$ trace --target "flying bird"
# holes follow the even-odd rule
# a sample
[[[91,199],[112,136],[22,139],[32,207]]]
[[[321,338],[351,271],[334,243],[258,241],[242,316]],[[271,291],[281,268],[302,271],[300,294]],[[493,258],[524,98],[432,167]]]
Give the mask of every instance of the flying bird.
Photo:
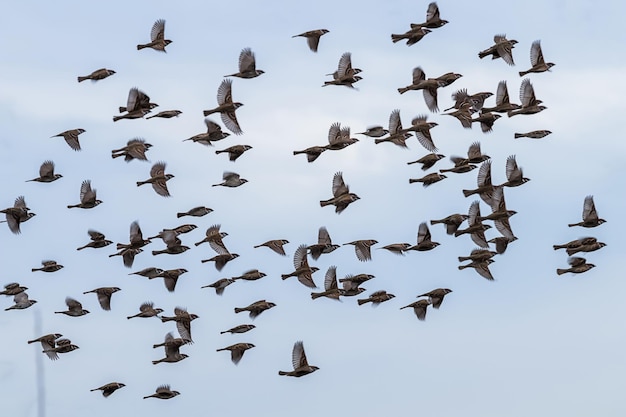
[[[81,148],[78,137],[81,134],[85,132],[85,129],[77,128],[78,129],[73,129],[62,132],[56,135],[52,136],[52,138],[57,137],[63,137],[68,145],[75,151],[80,151]]]
[[[116,73],[114,70],[106,69],[107,68],[102,68],[92,72],[92,73],[86,76],[78,76],[77,78],[79,83],[86,80],[90,80],[93,82],[104,79]]]
[[[319,367],[309,365],[304,348],[302,341],[296,341],[293,347],[292,354],[292,361],[293,371],[279,371],[278,374],[282,376],[286,376],[301,377],[308,374],[312,373],[319,369]]]
[[[169,39],[165,39],[165,33],[164,35],[166,21],[163,19],[158,19],[153,25],[151,29],[150,36],[151,40],[149,43],[137,45],[137,51],[146,48],[151,48],[157,51],[166,52],[165,47],[173,42]]]
[[[513,46],[519,42],[515,40],[508,40],[504,34],[498,34],[494,36],[494,45],[493,45],[485,50],[478,53],[479,58],[481,59],[487,56],[492,56],[492,59],[502,58],[508,65],[513,66],[514,62],[512,54],[512,49],[515,47]]]
[[[333,198],[326,200],[320,200],[320,206],[323,207],[334,204],[336,213],[339,214],[349,206],[352,203],[360,199],[358,195],[349,192],[349,186],[345,184],[342,176],[342,172],[337,172],[334,174],[332,188]]]
[[[100,387],[89,390],[91,391],[95,391],[99,390],[102,391],[102,394],[105,398],[110,396],[112,394],[118,389],[125,387],[125,384],[117,382],[112,382],[104,385]]]
[[[582,217],[583,221],[581,222],[568,224],[569,228],[570,227],[580,226],[588,228],[596,227],[606,222],[606,221],[598,216],[593,198],[593,196],[589,195],[584,200]]]
[[[247,79],[254,78],[264,73],[264,70],[256,70],[256,64],[255,55],[250,48],[244,48],[239,55],[238,72],[233,74],[227,75],[224,77],[237,77]]]
[[[36,182],[49,183],[57,180],[58,179],[64,177],[60,174],[55,174],[54,170],[55,166],[54,162],[50,160],[45,160],[41,165],[39,171],[39,177],[26,181],[29,182],[33,181]]]
[[[218,106],[210,110],[206,110],[203,112],[204,116],[214,113],[219,113],[224,124],[228,129],[236,135],[239,135],[243,133],[237,120],[235,112],[239,107],[243,106],[243,104],[238,102],[233,102],[232,95],[232,80],[228,78],[223,80],[218,89],[217,98]]]
[[[317,52],[320,39],[323,35],[330,31],[326,29],[316,29],[318,30],[313,30],[302,33],[297,35],[293,35],[292,38],[299,37],[306,37],[307,41],[310,51]]]
[[[138,187],[145,184],[151,184],[155,192],[159,195],[165,197],[170,197],[166,182],[175,177],[171,174],[165,174],[166,163],[161,161],[156,163],[151,167],[150,174],[150,179],[143,181],[137,181],[136,183]]]
[[[524,76],[530,73],[539,73],[549,71],[556,64],[552,63],[546,63],[544,59],[540,43],[540,40],[537,40],[532,43],[530,53],[531,68],[526,71],[520,71],[519,74],[520,76]]]

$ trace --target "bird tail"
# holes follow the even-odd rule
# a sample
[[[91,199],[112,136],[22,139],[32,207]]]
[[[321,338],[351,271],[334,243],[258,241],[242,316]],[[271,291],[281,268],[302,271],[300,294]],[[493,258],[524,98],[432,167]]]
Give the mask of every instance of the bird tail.
[[[484,58],[486,56],[490,54],[484,52],[484,51],[480,52],[479,51],[478,55],[480,59]]]
[[[283,371],[279,371],[278,374],[281,376],[288,375],[288,372]]]
[[[77,250],[82,250],[86,248],[88,246],[87,245],[77,248]]]
[[[118,157],[119,157],[126,155],[124,153],[120,153],[118,154],[112,153],[112,158],[114,159]]]
[[[405,87],[403,88],[399,88],[397,89],[400,94],[402,94],[409,90],[409,88]]]
[[[221,331],[220,334],[224,334],[228,332],[226,331]]]
[[[123,118],[124,117],[118,116],[113,116],[113,121],[115,122]]]
[[[458,259],[459,262],[463,262],[472,259],[469,257],[465,257],[459,256]]]
[[[290,277],[290,275],[286,274],[281,274],[282,281],[283,280],[284,280]]]
[[[153,250],[152,253],[153,256],[155,256],[159,254],[165,253],[167,251],[160,251],[162,250],[156,251],[158,250]]]
[[[523,137],[525,137],[525,135],[524,134],[516,133],[515,132],[514,137],[515,139]]]
[[[415,179],[409,179],[409,183],[411,184],[416,182],[420,182],[419,180]]]
[[[183,217],[187,215],[187,213],[184,213],[180,212],[178,213],[177,214],[177,218]]]
[[[311,297],[313,300],[318,298],[322,296],[322,293],[316,293],[312,292],[311,295]]]
[[[465,197],[467,197],[476,193],[476,190],[467,190],[463,189],[462,191]]]
[[[141,44],[137,45],[137,50],[139,50],[143,49],[147,47],[147,45],[144,45]]]
[[[206,116],[210,115],[211,114],[215,112],[211,110],[205,110],[204,112],[203,110],[203,115]]]
[[[39,268],[32,268],[32,272],[38,271],[42,269]]]
[[[458,268],[460,270],[462,270],[468,267],[468,265],[459,265]]]
[[[234,308],[234,312],[237,313],[241,313],[239,312],[247,311],[243,308]]]
[[[573,223],[575,224],[568,224],[568,227],[574,227],[578,225],[579,224]]]
[[[555,250],[567,248],[567,245],[553,245],[553,249]]]
[[[195,246],[198,246],[204,242],[205,241],[202,241],[194,243]]]
[[[520,70],[519,75],[522,77],[528,74],[530,72],[528,71],[521,71]]]
[[[332,199],[328,200],[324,200],[320,201],[320,206],[323,207],[328,206],[326,205],[331,205],[332,203]]]
[[[370,301],[369,299],[358,299],[357,301],[358,305],[361,305]]]
[[[556,271],[557,275],[561,275],[565,273],[569,272],[569,270],[565,269],[556,268],[558,269]]]
[[[153,365],[155,365],[161,362],[161,360],[154,360],[152,361]]]
[[[140,186],[147,183],[142,181],[138,181],[136,182],[137,186]]]
[[[391,34],[391,38],[393,43],[395,43],[403,39],[404,39],[403,35],[393,34]]]
[[[77,78],[79,83],[88,79],[89,79],[89,77],[85,77],[79,76]]]
[[[431,220],[430,223],[432,225],[443,223],[441,220]]]
[[[119,107],[119,112],[122,113],[123,113],[127,111],[127,108],[125,107]]]

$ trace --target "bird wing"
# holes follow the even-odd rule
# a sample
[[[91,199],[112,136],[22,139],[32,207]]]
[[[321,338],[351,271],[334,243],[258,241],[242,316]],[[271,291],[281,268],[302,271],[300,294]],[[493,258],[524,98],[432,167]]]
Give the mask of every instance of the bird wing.
[[[294,370],[308,365],[308,364],[302,341],[297,341],[294,345],[292,352],[292,363]]]
[[[44,161],[40,167],[39,172],[40,177],[44,178],[53,177],[54,173],[54,167],[55,167],[53,162],[49,160],[45,161],[45,163]]]
[[[307,245],[303,244],[296,249],[296,250],[294,254],[293,264],[295,269],[298,270],[298,269],[303,267],[308,266],[307,253]]]
[[[333,179],[332,190],[334,197],[338,197],[342,195],[350,193],[349,192],[349,188],[345,183],[342,176],[342,172],[336,172],[334,175]]]
[[[250,48],[246,48],[241,51],[239,58],[239,72],[242,73],[250,72],[253,73],[256,71],[255,58],[254,54]]]
[[[428,227],[426,222],[421,222],[418,229],[417,242],[418,245],[422,243],[431,241],[431,234]]]
[[[223,80],[218,89],[217,97],[218,105],[222,105],[226,103],[232,103],[232,81],[228,78]]]
[[[165,173],[166,162],[156,162],[151,168],[150,172],[150,176],[153,178],[159,176],[163,176]]]
[[[165,20],[161,19],[159,19],[153,24],[150,35],[153,42],[159,40],[164,40],[164,38]]]
[[[530,53],[530,58],[531,64],[533,67],[539,65],[545,64],[545,62],[543,56],[542,51],[539,40],[532,42]]]
[[[595,206],[593,198],[594,197],[590,195],[586,197],[585,198],[583,208],[583,212],[582,217],[584,221],[593,220],[597,220],[598,218],[597,212]]]

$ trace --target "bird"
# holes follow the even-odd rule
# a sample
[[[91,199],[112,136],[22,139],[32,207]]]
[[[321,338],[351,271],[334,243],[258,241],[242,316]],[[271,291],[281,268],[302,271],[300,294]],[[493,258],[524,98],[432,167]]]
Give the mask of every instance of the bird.
[[[481,248],[487,248],[489,247],[484,234],[485,231],[492,226],[483,224],[481,220],[480,207],[479,201],[475,200],[470,206],[468,213],[468,227],[464,229],[458,229],[454,234],[455,238],[463,234],[470,234],[472,241]]]
[[[144,318],[155,317],[159,318],[158,314],[162,313],[164,310],[160,308],[154,308],[154,302],[143,302],[139,308],[140,312],[132,316],[128,316],[127,319],[136,318]]]
[[[170,399],[180,395],[180,392],[175,390],[171,390],[169,385],[162,385],[158,387],[157,388],[155,394],[147,395],[149,396],[144,396],[143,399],[151,398],[166,399]]]
[[[66,297],[65,302],[69,310],[54,312],[57,314],[64,314],[71,317],[79,317],[85,315],[89,313],[89,310],[83,309],[82,304],[78,301],[70,297]]]
[[[569,272],[577,274],[586,272],[591,269],[595,267],[595,264],[587,263],[585,258],[572,256],[573,257],[568,258],[568,263],[571,267],[566,269],[556,268],[557,275],[561,275]]]
[[[255,55],[250,48],[244,48],[240,53],[239,57],[238,66],[238,72],[233,74],[227,75],[224,77],[235,77],[247,79],[254,78],[264,73],[264,71],[256,69],[256,64]]]
[[[378,241],[373,239],[366,239],[364,240],[358,240],[343,244],[346,245],[354,245],[355,249],[355,253],[358,260],[363,262],[371,260],[371,246],[372,246],[378,243]]]
[[[497,254],[503,254],[506,250],[508,246],[508,244],[518,239],[517,237],[513,237],[513,239],[509,239],[509,238],[504,236],[500,236],[489,240],[488,243],[492,243],[495,244]]]
[[[129,236],[130,243],[126,244],[117,243],[117,250],[121,251],[115,254],[109,255],[109,257],[116,256],[122,256],[124,266],[131,268],[134,261],[135,255],[143,251],[140,249],[152,241],[149,239],[143,239],[143,235],[140,227],[137,221],[131,222]]]
[[[310,51],[317,52],[321,36],[322,36],[330,31],[326,29],[318,29],[314,30],[311,30],[297,35],[293,35],[292,38],[299,37],[306,37],[307,41]]]
[[[511,155],[507,157],[506,166],[506,173],[507,181],[498,186],[517,187],[531,180],[524,177],[522,168],[519,167],[516,161],[516,155]]]
[[[521,108],[514,110],[510,110],[507,112],[508,118],[519,114],[535,114],[540,112],[546,109],[546,106],[540,105],[543,101],[536,99],[534,88],[528,78],[525,78],[522,82],[520,88],[520,94]]]
[[[339,290],[336,274],[336,269],[337,267],[333,265],[329,267],[325,275],[324,286],[324,292],[312,292],[310,297],[314,300],[320,297],[325,297],[333,299],[338,300],[341,293],[340,288]]]
[[[60,174],[54,172],[55,166],[54,162],[50,160],[45,160],[41,165],[39,171],[39,177],[26,181],[29,182],[35,181],[33,182],[49,183],[57,180],[64,176]]]
[[[430,225],[440,224],[444,224],[446,227],[446,233],[449,235],[453,235],[458,229],[463,222],[469,218],[469,215],[456,213],[445,217],[446,218],[440,219],[430,220]]]
[[[147,117],[146,118],[146,119],[157,118],[168,118],[178,117],[181,113],[182,115],[182,111],[178,110],[165,110],[167,111],[162,111],[154,115]]]
[[[318,237],[317,244],[307,246],[308,252],[314,260],[318,260],[321,255],[330,253],[339,248],[339,245],[333,244],[332,240],[326,227],[323,226],[318,229]]]
[[[101,68],[94,71],[90,74],[85,76],[78,76],[77,79],[79,83],[86,80],[90,80],[93,82],[101,80],[106,78],[116,73],[114,70],[112,70],[104,68]]]
[[[328,149],[327,146],[315,146],[300,150],[293,151],[293,155],[304,154],[307,156],[307,161],[310,163],[314,162],[322,153]]]
[[[105,398],[108,397],[116,391],[116,390],[126,386],[125,384],[117,382],[112,382],[104,385],[100,387],[96,388],[90,390],[91,392],[99,390],[102,391],[102,394]]]
[[[153,278],[159,275],[163,270],[159,268],[153,267],[148,267],[138,271],[127,274],[130,275],[138,275],[150,278]]]
[[[400,308],[401,309],[408,308],[412,308],[419,321],[424,321],[426,317],[427,307],[431,304],[430,300],[426,299],[421,299],[405,306]]]
[[[379,138],[375,139],[375,145],[383,142],[390,142],[398,146],[403,148],[407,148],[406,140],[412,136],[411,134],[403,130],[401,122],[400,113],[400,109],[396,109],[391,112],[389,119],[389,129],[386,131],[389,133],[389,137]]]
[[[18,293],[13,296],[14,305],[9,307],[4,310],[6,311],[16,309],[25,309],[38,302],[35,300],[29,299],[28,295],[25,291],[21,291],[23,292]]]
[[[491,170],[491,160],[485,160],[481,165],[478,172],[477,179],[477,188],[469,190],[465,189],[461,190],[466,198],[477,193],[481,199],[487,204],[491,205],[495,188],[492,183]]]
[[[182,140],[185,141],[192,141],[207,146],[213,146],[213,142],[219,141],[224,139],[230,136],[230,133],[226,132],[223,132],[221,126],[208,118],[204,118],[204,122],[207,128],[206,132],[195,135],[187,139]]]
[[[258,316],[263,312],[276,306],[276,304],[272,302],[267,302],[265,299],[254,302],[246,307],[240,308],[235,307],[233,312],[238,313],[248,311],[250,319],[254,319]]]
[[[428,6],[426,14],[426,22],[419,24],[411,24],[411,26],[414,30],[420,27],[435,29],[443,26],[449,22],[440,18],[440,14],[438,6],[436,2],[431,2]]]
[[[459,262],[472,261],[480,262],[485,261],[494,257],[497,253],[497,252],[486,249],[481,248],[477,248],[472,250],[469,256],[459,256],[458,259]]]
[[[157,235],[147,238],[150,240],[160,238],[165,241],[172,239],[172,233],[174,237],[176,237],[182,234],[188,233],[196,229],[198,226],[191,224],[184,224],[171,229],[167,228],[162,229]],[[178,244],[182,243],[179,240]]]
[[[404,256],[405,256],[405,252],[408,248],[412,246],[410,243],[393,243],[395,244],[390,244],[377,249],[385,249],[397,255]]]
[[[466,163],[464,164],[458,164],[452,167],[453,168],[444,169],[440,169],[439,172],[442,173],[448,172],[459,173],[466,173],[472,171],[472,170],[477,168],[477,166],[473,164]]]
[[[127,141],[127,145],[119,149],[112,150],[112,158],[124,156],[124,161],[129,162],[135,159],[144,161],[148,161],[148,160],[145,154],[153,145],[149,144],[142,138],[137,137],[131,139]]]
[[[468,149],[467,156],[467,160],[466,158],[467,163],[481,163],[485,161],[490,159],[490,156],[482,153],[481,148],[480,142],[473,142]]]
[[[339,171],[334,174],[332,188],[333,198],[326,200],[320,200],[320,206],[323,207],[334,204],[336,213],[339,214],[345,210],[350,204],[360,199],[359,196],[349,191],[349,186],[345,184],[342,176],[342,172]]]
[[[233,363],[237,365],[241,360],[246,350],[250,349],[255,347],[255,345],[250,343],[238,343],[222,348],[215,350],[218,351],[231,351],[231,359]]]
[[[91,188],[91,180],[84,180],[81,185],[80,194],[80,203],[75,205],[68,205],[67,208],[77,208],[90,209],[95,207],[102,203],[102,201],[96,198],[96,190]]]
[[[220,232],[221,224],[214,224],[207,229],[205,233],[205,238],[200,241],[195,243],[195,246],[198,246],[203,243],[208,243],[216,252],[221,253],[228,252],[228,251],[222,239],[229,234],[225,232]]]
[[[547,130],[534,130],[536,131],[532,131],[524,133],[514,133],[514,138],[516,139],[524,137],[535,139],[539,139],[543,138],[552,133],[551,131]]]
[[[439,112],[437,89],[447,85],[446,81],[430,78],[427,79],[424,70],[420,67],[415,67],[412,72],[412,84],[405,87],[398,88],[398,91],[401,95],[410,90],[422,90],[425,103],[428,108],[431,112]]]
[[[524,76],[530,73],[539,73],[543,72],[548,71],[556,64],[552,63],[546,63],[544,59],[540,43],[540,40],[537,40],[532,43],[530,53],[531,68],[526,71],[520,71],[519,74],[520,76]]]
[[[320,270],[316,267],[309,267],[307,256],[308,246],[305,244],[301,244],[294,253],[293,262],[295,270],[294,272],[287,274],[281,274],[281,278],[284,280],[295,275],[297,277],[299,282],[310,288],[317,288],[312,278],[312,274],[318,270]]]
[[[213,113],[220,113],[222,121],[227,128],[236,135],[239,135],[243,133],[240,127],[235,114],[236,110],[244,105],[239,102],[233,102],[232,95],[232,80],[228,78],[223,80],[218,89],[217,98],[218,106],[212,109],[203,111],[204,116],[207,116]]]
[[[408,162],[407,161],[407,165],[409,165],[417,163],[422,164],[422,165],[421,169],[425,171],[432,167],[438,161],[446,157],[445,156],[445,155],[433,153],[430,153],[414,161]]]
[[[353,84],[361,80],[362,77],[355,75],[361,72],[361,70],[356,68],[352,68],[351,57],[351,52],[345,52],[341,57],[338,64],[338,69],[334,73],[328,75],[333,75],[333,81],[326,81],[323,86],[332,85],[342,85],[350,88],[354,88]]]
[[[488,280],[493,281],[494,278],[489,269],[489,264],[495,262],[491,259],[488,259],[484,261],[472,261],[471,263],[464,265],[459,265],[458,268],[460,270],[467,268],[473,268],[479,275]]]
[[[89,229],[88,232],[91,241],[83,246],[77,248],[77,250],[82,250],[88,247],[95,248],[100,248],[105,247],[113,243],[112,241],[106,239],[104,234],[92,229]]]
[[[249,145],[235,145],[229,147],[222,150],[216,150],[215,153],[217,154],[224,153],[228,153],[229,157],[229,160],[234,162],[235,161],[245,152],[253,148]]]
[[[419,115],[411,120],[411,126],[407,128],[402,130],[401,132],[407,132],[411,131],[414,132],[418,141],[424,148],[430,152],[437,152],[437,148],[434,143],[431,134],[429,130],[439,125],[437,123],[431,122],[426,122],[427,116],[425,115]]]
[[[211,284],[200,287],[203,288],[214,288],[216,292],[217,295],[222,295],[224,292],[225,288],[235,282],[235,279],[231,278],[221,278]]]
[[[239,280],[254,281],[262,278],[266,276],[268,276],[263,272],[262,272],[257,269],[250,269],[239,276],[235,276],[231,278],[234,280]]]
[[[239,257],[239,254],[229,252],[211,242],[211,247],[216,251],[219,249],[218,255],[208,259],[201,260],[202,263],[211,262],[215,262],[215,266],[218,271],[221,271],[227,263]]]
[[[174,292],[176,287],[177,281],[180,276],[188,271],[183,268],[164,270],[159,274],[154,277],[149,277],[149,279],[160,278],[164,278],[164,284],[166,288],[169,292]]]
[[[482,112],[478,117],[471,119],[471,123],[477,122],[480,123],[482,132],[484,133],[488,133],[492,132],[493,124],[494,126],[495,121],[502,117],[502,116],[498,114],[488,113]]]
[[[515,237],[511,229],[509,218],[518,212],[506,209],[503,187],[497,187],[494,189],[491,207],[492,213],[487,216],[477,218],[479,221],[488,220],[493,220],[496,228],[501,234],[511,240]]]
[[[244,325],[239,325],[224,331],[221,331],[220,334],[230,333],[233,334],[239,334],[247,332],[255,328],[257,326],[250,324],[242,324]]]
[[[485,50],[478,53],[479,58],[481,59],[487,56],[491,55],[493,59],[502,58],[508,65],[513,66],[514,62],[512,54],[512,49],[515,47],[513,46],[519,42],[515,40],[508,40],[504,34],[498,34],[494,36],[494,45],[493,45]]]
[[[214,186],[222,186],[232,188],[238,187],[248,182],[248,180],[244,178],[241,178],[239,174],[232,172],[224,171],[222,176],[223,182],[221,183],[211,185]]]
[[[389,133],[389,130],[385,129],[383,126],[377,125],[375,126],[369,126],[364,132],[356,133],[363,135],[374,138],[378,138],[383,136]]]
[[[143,118],[144,115],[150,112],[153,108],[158,107],[158,104],[150,102],[150,97],[144,92],[136,87],[132,87],[129,91],[127,98],[127,102],[125,107],[123,106],[119,107],[119,112],[122,113],[126,112],[126,114],[119,116],[113,116],[113,122],[123,119],[130,119]]]
[[[350,128],[346,126],[341,127],[340,123],[335,123],[331,125],[329,130],[328,139],[329,144],[324,147],[329,150],[340,150],[357,142],[358,142],[358,139],[350,137]]]
[[[421,182],[425,188],[437,182],[441,181],[447,177],[446,175],[438,173],[430,173],[432,174],[428,174],[421,178],[415,179],[411,178],[409,179],[409,183]]]
[[[433,308],[438,309],[441,305],[446,295],[452,292],[452,290],[445,288],[438,288],[428,292],[417,296],[420,297],[428,297],[430,301]]]
[[[587,228],[591,228],[596,227],[606,222],[606,220],[598,217],[594,201],[592,195],[587,195],[584,200],[582,217],[583,221],[581,222],[568,224],[569,227],[581,226]]]
[[[162,322],[175,321],[176,323],[177,330],[181,338],[189,343],[194,343],[191,334],[191,322],[200,317],[197,315],[188,313],[186,309],[182,307],[175,307],[174,312],[175,316],[162,316],[161,319]]]
[[[5,213],[6,222],[11,232],[15,234],[21,234],[20,224],[28,220],[36,214],[28,211],[31,209],[27,207],[24,196],[18,196],[14,201],[14,206],[1,210],[0,209],[0,213]]]
[[[165,47],[173,42],[169,39],[165,39],[165,33],[164,35],[166,21],[163,19],[158,19],[153,25],[151,29],[150,35],[151,41],[146,44],[137,44],[137,51],[146,48],[151,48],[157,51],[166,52]]]
[[[360,287],[363,283],[375,278],[375,276],[370,274],[360,274],[354,275],[350,274],[338,280],[342,285],[343,289],[340,289],[340,295],[345,296],[356,296],[366,290]]]
[[[456,102],[453,106],[449,108],[444,110],[445,111],[456,109],[461,109],[464,104],[469,103],[470,105],[470,110],[473,114],[473,112],[481,111],[484,105],[485,100],[494,94],[490,92],[482,92],[471,94],[468,93],[466,88],[458,90],[451,95],[452,99]]]
[[[440,245],[440,243],[432,241],[430,232],[426,222],[421,222],[418,228],[417,241],[416,245],[411,246],[406,249],[407,251],[411,250],[422,251],[428,251],[433,249]]]
[[[258,245],[252,246],[255,248],[266,247],[270,249],[276,253],[283,256],[287,256],[283,247],[284,245],[289,243],[289,241],[285,239],[276,239],[274,240],[270,240]]]
[[[590,252],[598,250],[606,246],[606,244],[602,242],[595,242],[591,243],[583,244],[577,247],[569,248],[569,246],[566,250],[566,251],[569,257],[577,253],[582,252]]]
[[[177,214],[177,218],[180,218],[186,216],[201,217],[206,215],[214,211],[214,210],[208,207],[202,206],[197,206],[185,212],[178,212]]]
[[[456,110],[449,113],[444,113],[444,115],[449,115],[454,117],[460,121],[461,125],[465,128],[471,128],[474,121],[471,116],[474,110],[470,108],[472,103],[466,102],[461,104],[459,109]]]
[[[35,339],[27,341],[28,345],[39,341],[44,351],[51,360],[58,360],[58,354],[52,350],[56,347],[56,340],[64,336],[58,333],[53,334],[47,334]]]
[[[64,266],[57,263],[56,261],[52,260],[44,260],[40,263],[42,263],[42,267],[40,268],[31,268],[32,272],[38,271],[49,272],[55,272],[63,268]]]
[[[151,184],[155,192],[159,195],[165,197],[169,197],[170,195],[167,186],[167,182],[175,176],[171,174],[165,174],[166,163],[162,161],[156,163],[151,167],[150,174],[150,179],[143,181],[137,181],[136,183],[138,187],[145,184]]]
[[[304,348],[302,341],[298,341],[294,343],[292,351],[292,361],[293,371],[280,371],[277,373],[281,376],[301,377],[308,374],[313,373],[320,368],[316,366],[309,365]]]
[[[373,306],[376,306],[383,302],[390,300],[396,296],[394,294],[388,293],[384,290],[380,290],[372,293],[368,298],[362,299],[357,299],[357,304],[360,305],[371,302]]]
[[[80,348],[76,345],[71,343],[69,339],[64,338],[60,338],[56,340],[56,346],[49,348],[45,348],[42,352],[47,354],[50,359],[54,360],[58,360],[58,353],[68,353],[75,350]]]
[[[51,138],[58,137],[63,137],[68,145],[75,151],[80,151],[81,148],[78,137],[81,134],[85,132],[85,129],[77,128],[78,129],[73,129],[65,131],[51,137]]]
[[[184,252],[190,249],[188,246],[182,245],[181,240],[177,237],[178,233],[174,230],[164,230],[159,234],[162,239],[166,245],[166,248],[162,250],[153,250],[152,253],[153,256],[161,254],[179,254]],[[195,225],[192,229],[195,229]]]
[[[25,291],[28,290],[28,287],[21,286],[19,283],[15,282],[4,285],[4,290],[0,291],[0,295],[13,296],[20,293]]]
[[[506,81],[503,80],[499,82],[496,93],[496,106],[492,107],[484,107],[480,110],[483,112],[489,112],[506,113],[511,110],[518,110],[521,106],[510,102]]]
[[[188,341],[182,338],[174,338],[173,334],[170,332],[165,335],[164,343],[158,344],[153,345],[153,348],[157,348],[163,346],[165,351],[165,357],[161,359],[151,361],[155,365],[161,363],[174,363],[183,360],[189,356],[186,354],[181,354],[179,350],[180,346],[184,345],[188,343]]]
[[[581,246],[593,244],[598,242],[596,238],[594,237],[584,237],[582,238],[576,239],[564,244],[560,245],[553,245],[553,249],[555,250],[564,249],[571,249],[581,247]]]
[[[112,294],[116,292],[122,290],[117,287],[100,287],[89,291],[83,292],[83,294],[94,293],[97,295],[99,304],[103,310],[107,311],[111,310],[111,306],[110,306]]]
[[[431,30],[422,27],[418,27],[410,30],[402,34],[391,34],[391,38],[393,43],[395,43],[401,40],[406,39],[406,45],[410,46],[420,41],[425,36],[429,33],[431,33]]]

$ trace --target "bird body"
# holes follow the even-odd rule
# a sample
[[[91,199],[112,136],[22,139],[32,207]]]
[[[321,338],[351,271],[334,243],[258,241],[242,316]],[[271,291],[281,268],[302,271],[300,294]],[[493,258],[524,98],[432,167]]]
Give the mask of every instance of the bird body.
[[[231,351],[231,359],[234,364],[238,364],[242,358],[246,350],[250,349],[255,347],[255,345],[250,343],[238,343],[222,348],[215,350],[218,351]]]
[[[29,182],[33,181],[36,182],[49,183],[57,180],[58,179],[64,177],[60,174],[55,174],[54,171],[55,166],[53,161],[49,160],[45,160],[41,165],[39,171],[39,177],[26,181]]]
[[[173,41],[166,39],[164,33],[166,20],[160,19],[153,24],[150,34],[151,42],[144,44],[137,44],[137,51],[146,48],[150,48],[162,52],[166,52],[165,48]]]
[[[102,394],[105,398],[108,397],[116,391],[116,390],[121,388],[125,386],[125,384],[117,382],[112,382],[104,385],[100,387],[89,390],[91,391],[95,391],[99,390],[102,391]]]
[[[82,182],[80,192],[80,203],[75,205],[68,205],[67,208],[77,208],[90,209],[95,207],[102,203],[102,201],[96,198],[96,190],[91,188],[91,180],[86,180]]]
[[[292,352],[292,361],[293,371],[279,371],[278,374],[282,376],[302,377],[303,376],[314,372],[320,368],[318,367],[309,365],[303,345],[303,341],[297,341],[294,345]]]
[[[306,37],[307,41],[310,51],[317,52],[320,39],[323,35],[330,31],[326,29],[316,29],[318,30],[313,30],[302,33],[297,35],[293,35],[292,38],[299,37]]]
[[[93,82],[104,79],[116,73],[115,71],[109,69],[103,68],[102,68],[92,72],[92,73],[86,76],[78,76],[77,79],[79,83],[86,80],[92,80],[92,83]]]
[[[78,138],[79,135],[85,132],[85,129],[77,128],[78,129],[73,129],[65,131],[51,137],[63,137],[68,145],[75,151],[80,151],[81,147]]]
[[[599,218],[596,210],[594,201],[593,196],[589,195],[590,196],[585,197],[582,216],[583,221],[581,222],[568,224],[569,227],[581,226],[587,228],[591,228],[596,227],[606,222],[606,220]]]
[[[254,78],[264,73],[264,71],[256,69],[256,64],[255,55],[250,48],[244,48],[241,52],[239,56],[238,72],[230,75],[226,75],[226,77],[237,77],[247,79]]]

